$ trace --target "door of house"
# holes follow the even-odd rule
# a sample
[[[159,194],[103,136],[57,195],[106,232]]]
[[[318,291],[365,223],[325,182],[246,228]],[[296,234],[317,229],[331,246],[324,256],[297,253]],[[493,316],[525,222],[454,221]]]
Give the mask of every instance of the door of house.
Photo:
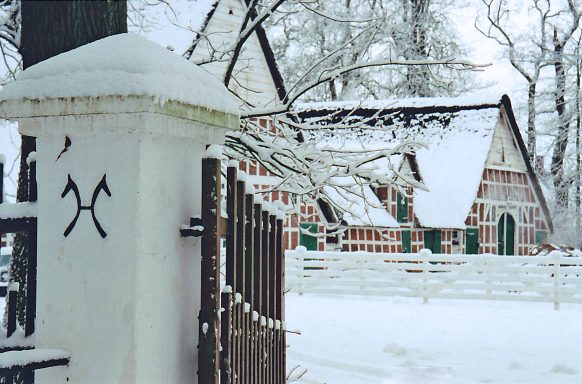
[[[466,250],[465,254],[478,254],[479,252],[479,242],[478,235],[479,231],[478,228],[471,228],[467,227],[466,230],[466,236],[465,240]]]
[[[433,254],[437,254],[441,253],[441,231],[439,230],[424,231],[424,248],[431,250]]]
[[[497,229],[498,243],[498,255],[514,255],[515,241],[515,222],[513,218],[510,214],[505,213],[501,217],[498,223]]]
[[[402,252],[405,253],[410,253],[411,251],[411,234],[410,230],[403,230],[401,231],[402,241]]]

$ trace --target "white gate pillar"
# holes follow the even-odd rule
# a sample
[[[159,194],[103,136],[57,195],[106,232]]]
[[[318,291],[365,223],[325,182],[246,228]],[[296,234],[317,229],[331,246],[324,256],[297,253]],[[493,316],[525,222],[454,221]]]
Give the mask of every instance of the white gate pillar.
[[[37,137],[38,209],[38,280],[36,334],[36,348],[55,348],[70,351],[70,367],[44,369],[36,373],[38,383],[196,383],[200,273],[199,239],[181,239],[179,227],[200,211],[201,160],[209,143],[222,143],[226,130],[238,128],[237,106],[219,81],[177,55],[134,35],[118,35],[104,39],[50,59],[25,71],[19,79],[0,92],[0,115],[19,120],[21,133]]]

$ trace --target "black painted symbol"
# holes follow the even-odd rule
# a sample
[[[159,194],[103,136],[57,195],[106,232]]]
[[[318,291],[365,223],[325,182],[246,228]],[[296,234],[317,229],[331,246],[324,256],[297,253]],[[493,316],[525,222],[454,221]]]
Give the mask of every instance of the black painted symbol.
[[[64,232],[64,236],[67,237],[75,226],[82,210],[90,210],[94,224],[102,238],[106,238],[107,234],[101,226],[95,215],[95,204],[101,191],[104,191],[111,198],[111,194],[106,181],[106,176],[105,174],[93,192],[91,204],[90,206],[82,206],[80,194],[78,187],[69,174],[68,177],[68,181],[61,196],[63,198],[72,190],[75,196],[77,203],[77,212],[74,218]]]

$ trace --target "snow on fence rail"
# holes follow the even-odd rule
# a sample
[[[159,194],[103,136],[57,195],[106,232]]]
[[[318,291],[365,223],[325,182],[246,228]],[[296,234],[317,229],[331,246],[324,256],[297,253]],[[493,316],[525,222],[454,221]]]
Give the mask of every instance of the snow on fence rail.
[[[557,310],[562,302],[582,303],[582,257],[567,257],[559,251],[554,251],[546,256],[501,256],[489,254],[477,255],[461,255],[433,254],[424,248],[420,253],[404,254],[386,254],[362,252],[329,252],[307,251],[301,246],[294,250],[286,252],[286,286],[290,291],[300,293],[326,293],[405,296],[420,297],[426,302],[431,298],[514,300],[552,302]]]

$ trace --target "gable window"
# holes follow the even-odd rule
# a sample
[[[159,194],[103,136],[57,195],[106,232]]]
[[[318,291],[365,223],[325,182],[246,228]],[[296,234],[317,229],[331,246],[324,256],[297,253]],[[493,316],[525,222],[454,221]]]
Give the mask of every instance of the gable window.
[[[399,223],[406,223],[409,221],[408,214],[408,198],[403,195],[399,192],[397,193],[396,206],[396,218]]]

